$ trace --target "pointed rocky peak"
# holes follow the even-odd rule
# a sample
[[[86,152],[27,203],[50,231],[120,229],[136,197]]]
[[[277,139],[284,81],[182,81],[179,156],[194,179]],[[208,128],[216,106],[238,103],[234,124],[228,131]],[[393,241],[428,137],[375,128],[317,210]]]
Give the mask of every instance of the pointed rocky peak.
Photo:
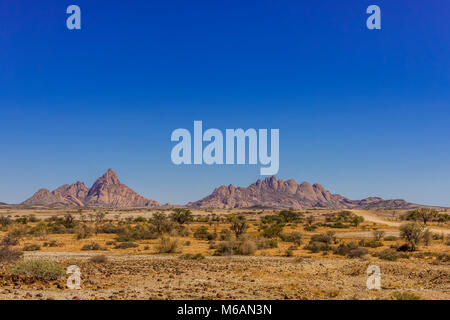
[[[121,184],[120,180],[118,179],[117,175],[114,170],[110,168],[110,169],[93,184],[95,185],[100,183],[103,184],[109,184],[107,185],[116,184]]]
[[[314,185],[313,183],[313,188],[317,190],[324,191],[325,191],[325,188],[321,185],[317,183],[315,183]]]
[[[85,182],[78,181],[73,185],[76,186],[78,188],[87,188],[84,183]]]

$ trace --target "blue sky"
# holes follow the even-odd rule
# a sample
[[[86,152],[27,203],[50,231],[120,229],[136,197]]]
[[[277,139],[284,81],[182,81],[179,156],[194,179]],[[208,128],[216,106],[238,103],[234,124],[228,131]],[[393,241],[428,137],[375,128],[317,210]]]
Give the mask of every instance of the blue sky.
[[[355,199],[373,196],[401,198],[418,203],[450,206],[450,29],[448,1],[365,0],[331,1],[174,1],[62,1],[0,0],[0,201],[14,203],[23,201],[41,187],[52,189],[81,179],[89,186],[111,166],[122,181],[143,195],[161,202],[182,203],[202,198],[221,184],[247,185],[259,178],[259,166],[174,166],[170,159],[170,133],[177,128],[192,128],[194,120],[202,120],[204,128],[280,128],[280,163],[279,178],[320,183],[333,192]],[[66,7],[71,4],[80,5],[82,13],[82,30],[70,32],[66,27]],[[381,6],[382,30],[369,31],[366,27],[366,7],[372,4]]]

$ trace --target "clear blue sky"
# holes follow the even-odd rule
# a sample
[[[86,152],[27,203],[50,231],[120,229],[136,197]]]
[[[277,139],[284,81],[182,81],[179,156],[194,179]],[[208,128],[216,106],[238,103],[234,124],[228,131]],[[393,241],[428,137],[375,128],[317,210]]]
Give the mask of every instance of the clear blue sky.
[[[81,179],[89,186],[111,166],[122,181],[143,195],[161,202],[182,203],[201,198],[221,184],[247,185],[259,178],[259,166],[174,166],[170,159],[170,134],[177,127],[192,129],[193,120],[202,120],[205,128],[280,128],[280,178],[320,183],[333,192],[355,199],[376,195],[386,198],[403,198],[411,202],[450,206],[450,2],[445,0],[413,1],[409,0],[283,1],[177,1],[124,1],[0,0],[0,201],[14,203],[23,201],[41,187],[52,189]],[[66,27],[66,7],[71,4],[80,5],[82,12],[82,31],[69,31]],[[382,30],[370,31],[365,27],[366,9],[369,4],[379,4],[382,15]]]

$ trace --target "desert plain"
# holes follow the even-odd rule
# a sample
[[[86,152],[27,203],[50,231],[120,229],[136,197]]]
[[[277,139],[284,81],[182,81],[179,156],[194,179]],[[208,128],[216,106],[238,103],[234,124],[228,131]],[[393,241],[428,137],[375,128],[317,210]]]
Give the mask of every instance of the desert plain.
[[[320,209],[284,210],[260,209],[198,209],[176,208],[154,209],[111,209],[23,207],[3,206],[0,210],[0,299],[275,299],[450,299],[450,230],[447,209],[433,210],[433,218],[425,223],[415,216],[414,210],[342,210]],[[80,289],[68,288],[66,269],[72,265],[80,267]],[[380,268],[380,289],[368,289],[367,280],[371,275],[366,271],[371,264]],[[409,246],[401,225],[415,226],[420,234],[414,249]],[[30,265],[34,261],[40,262],[44,265]]]

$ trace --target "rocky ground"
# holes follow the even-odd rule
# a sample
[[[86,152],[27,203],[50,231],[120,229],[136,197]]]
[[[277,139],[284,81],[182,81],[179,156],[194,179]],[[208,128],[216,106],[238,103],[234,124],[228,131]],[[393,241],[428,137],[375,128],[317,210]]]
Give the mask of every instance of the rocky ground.
[[[4,272],[0,272],[0,299],[201,299],[392,299],[393,292],[410,292],[423,299],[450,299],[450,269],[448,263],[413,261],[387,262],[375,258],[361,259],[345,259],[321,257],[246,257],[242,256],[224,257],[208,257],[202,260],[182,260],[179,255],[108,255],[108,261],[104,263],[91,263],[90,258],[95,254],[85,253],[67,253],[35,252],[26,254],[25,259],[37,258],[57,261],[65,266],[76,265],[81,268],[82,287],[79,291],[66,288],[66,277],[58,281],[43,282],[9,276]],[[370,290],[366,289],[367,267],[374,264],[381,268],[382,290]]]

